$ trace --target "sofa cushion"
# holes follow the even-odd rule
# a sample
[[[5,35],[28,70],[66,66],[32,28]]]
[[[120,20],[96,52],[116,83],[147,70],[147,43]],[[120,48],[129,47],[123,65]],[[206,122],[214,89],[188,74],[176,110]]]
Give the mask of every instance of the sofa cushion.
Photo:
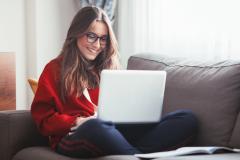
[[[199,120],[199,133],[197,138],[196,145],[220,145],[229,146],[229,141],[232,135],[240,108],[240,62],[234,61],[209,62],[191,61],[180,58],[170,58],[165,56],[150,54],[140,54],[130,57],[128,64],[128,69],[147,70],[163,70],[167,71],[167,76],[165,93],[163,114],[182,108],[186,109],[190,109],[195,113]],[[238,144],[234,143],[235,147],[240,147],[240,136],[234,136],[235,140],[238,140]]]
[[[48,145],[48,140],[40,135],[36,128],[36,127],[33,121],[29,110],[13,110],[9,111],[1,111],[0,114],[0,160],[8,160],[14,155],[21,149],[28,146],[39,145]]]
[[[67,157],[56,153],[49,148],[51,147],[28,147],[30,148],[26,148],[17,153],[13,158],[13,160],[88,160],[90,159],[82,159]],[[112,156],[107,156],[96,158],[92,158],[91,160],[139,160],[139,159],[133,156],[127,155],[114,155]]]
[[[90,160],[88,159],[80,159],[68,157],[58,154],[53,151],[48,147],[29,147],[31,148],[26,148],[17,153],[13,158],[13,160]],[[205,155],[184,156],[174,157],[169,157],[155,159],[158,160],[202,160],[238,160],[240,155],[240,153],[230,153],[229,154],[225,154]],[[111,156],[107,156],[96,158],[90,159],[93,160],[141,160],[133,156],[125,155],[113,155]]]

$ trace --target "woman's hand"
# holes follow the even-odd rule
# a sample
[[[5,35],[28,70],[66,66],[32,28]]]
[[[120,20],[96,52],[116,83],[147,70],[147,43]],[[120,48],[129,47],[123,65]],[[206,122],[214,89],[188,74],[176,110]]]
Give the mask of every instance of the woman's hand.
[[[75,123],[75,125],[71,128],[71,132],[74,131],[81,125],[85,122],[90,119],[91,119],[96,117],[90,116],[88,117],[77,117]]]
[[[93,116],[85,117],[77,117],[75,123],[75,124],[70,130],[69,135],[73,134],[77,128],[85,122],[89,120],[97,117],[96,111],[95,114]]]
[[[70,130],[69,135],[72,135],[78,127],[84,123],[85,122],[91,119],[96,118],[97,118],[97,107],[93,102],[92,104],[94,108],[94,115],[87,117],[77,117],[75,123],[75,124]]]

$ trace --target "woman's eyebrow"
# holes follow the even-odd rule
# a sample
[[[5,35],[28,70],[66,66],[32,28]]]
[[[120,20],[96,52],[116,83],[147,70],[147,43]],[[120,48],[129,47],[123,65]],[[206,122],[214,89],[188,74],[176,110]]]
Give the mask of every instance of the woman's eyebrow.
[[[92,31],[88,31],[87,33],[91,33],[96,34],[96,35],[101,37],[104,36],[108,36],[108,33],[104,34],[102,34],[102,35]]]

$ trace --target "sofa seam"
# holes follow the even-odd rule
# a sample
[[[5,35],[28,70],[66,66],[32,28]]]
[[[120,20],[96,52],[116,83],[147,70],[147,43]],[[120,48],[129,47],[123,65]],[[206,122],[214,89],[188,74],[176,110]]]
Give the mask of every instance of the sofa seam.
[[[238,110],[238,113],[234,121],[234,122],[231,134],[229,137],[228,141],[228,145],[229,147],[234,133],[235,127],[236,129],[237,122],[240,116],[240,112]]]
[[[223,68],[237,66],[239,65],[240,67],[240,63],[236,64],[227,65],[221,66],[215,66],[217,67],[211,66],[201,66],[191,65],[193,66],[189,65],[173,65],[169,64],[159,61],[151,59],[141,57],[135,56],[131,56],[132,58],[136,58],[146,60],[155,62],[164,64],[165,66],[172,67],[186,67],[201,68],[207,68],[205,67],[210,68]]]

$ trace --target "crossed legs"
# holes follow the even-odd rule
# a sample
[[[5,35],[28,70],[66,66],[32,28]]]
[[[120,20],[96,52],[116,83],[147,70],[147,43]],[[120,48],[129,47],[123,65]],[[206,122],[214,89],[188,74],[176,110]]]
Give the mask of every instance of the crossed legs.
[[[58,153],[73,157],[78,157],[85,158],[102,156],[107,155],[132,155],[136,153],[158,152],[160,151],[174,149],[189,144],[193,141],[195,136],[197,132],[197,121],[194,115],[190,111],[186,110],[177,110],[179,111],[172,112],[166,115],[162,118],[160,122],[152,124],[129,124],[115,125],[110,122],[105,122],[98,119],[92,119],[84,123],[78,128],[74,134],[65,136],[58,145],[56,150]]]

